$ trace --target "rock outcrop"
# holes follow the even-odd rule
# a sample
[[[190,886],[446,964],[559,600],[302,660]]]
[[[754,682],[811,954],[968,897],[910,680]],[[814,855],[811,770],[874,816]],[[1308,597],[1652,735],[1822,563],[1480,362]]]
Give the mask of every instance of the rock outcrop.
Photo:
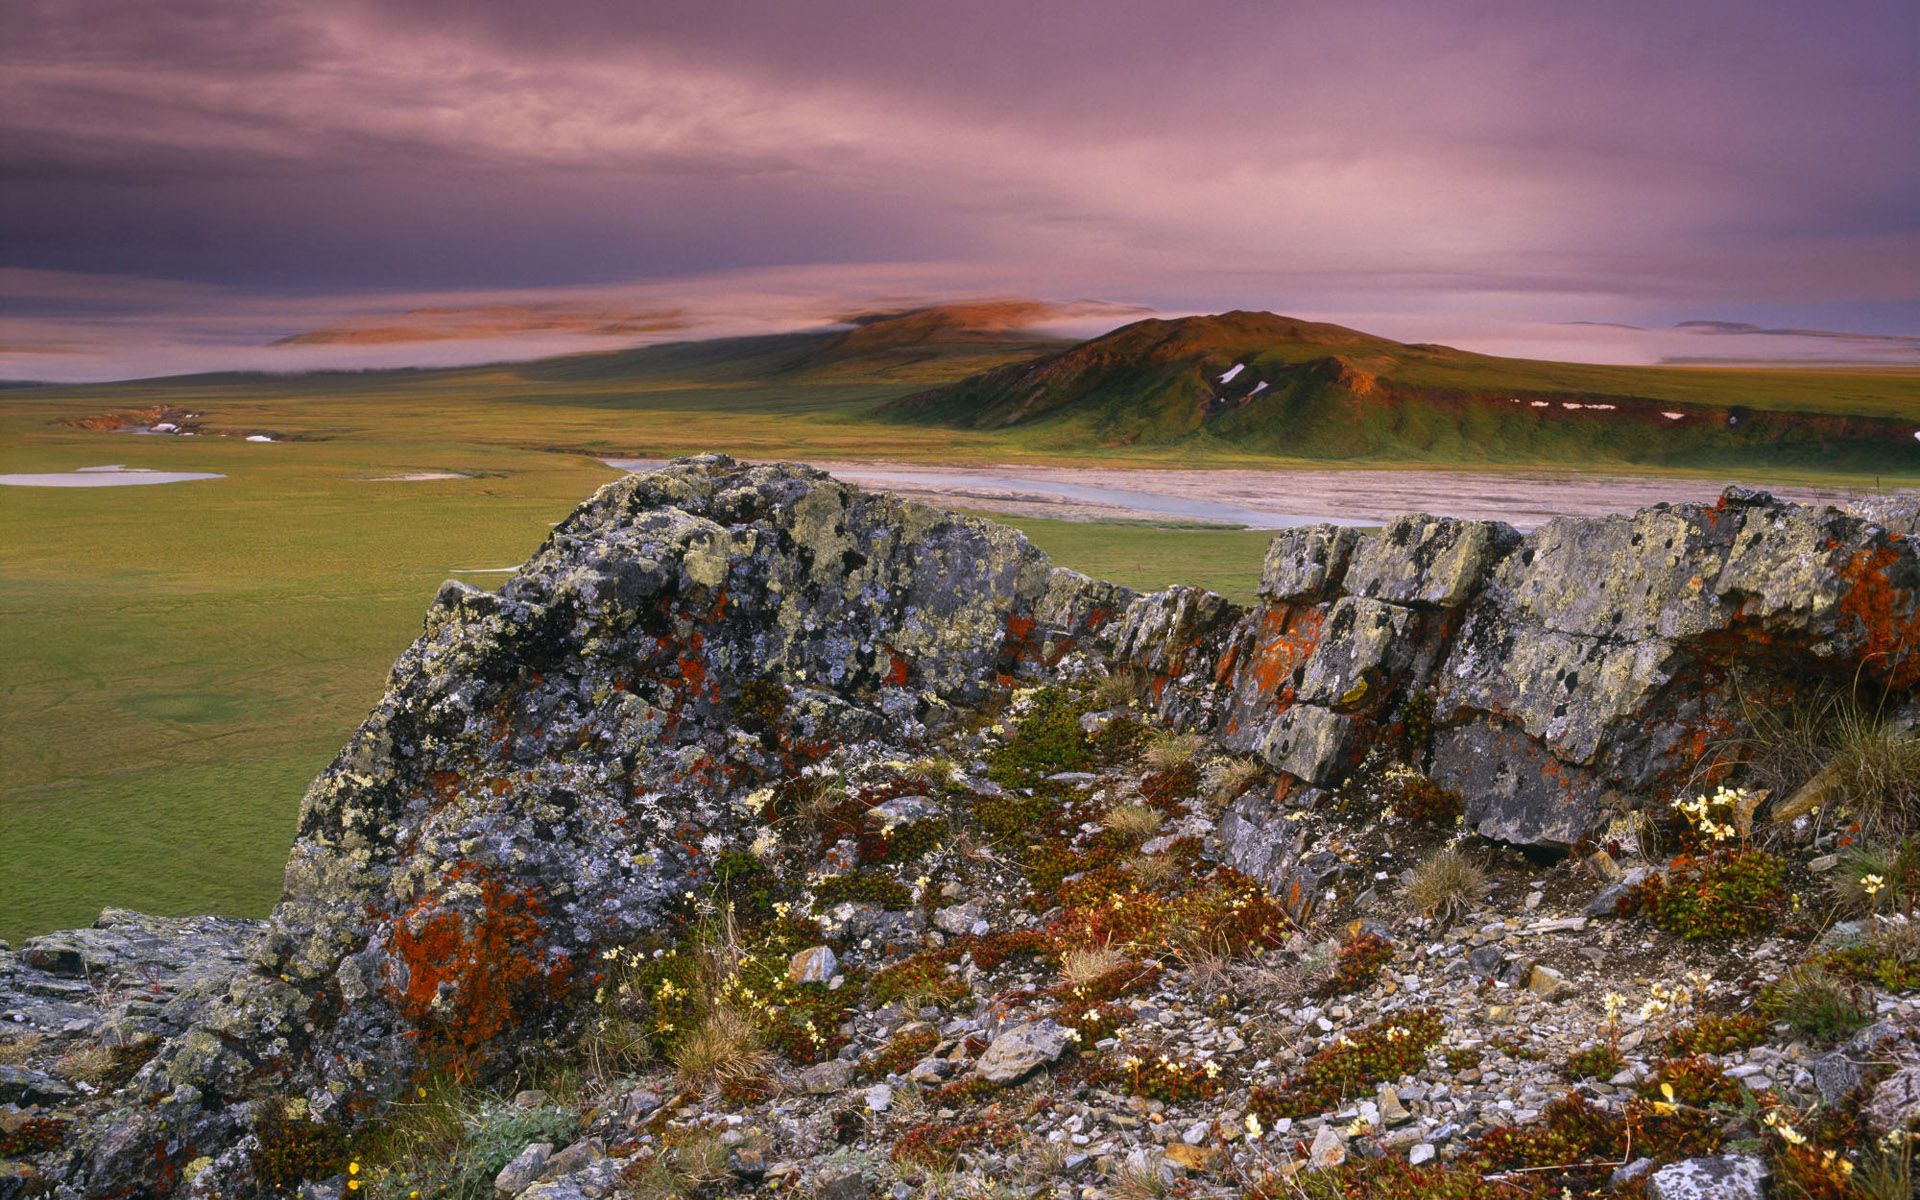
[[[1570,845],[1613,814],[1667,795],[1740,728],[1742,705],[1782,693],[1810,674],[1872,683],[1909,708],[1920,680],[1920,571],[1908,508],[1862,518],[1732,490],[1715,506],[1656,507],[1629,518],[1555,522],[1526,537],[1501,524],[1410,515],[1373,534],[1317,526],[1276,537],[1254,608],[1187,587],[1144,596],[1055,567],[1014,530],[848,487],[809,469],[702,457],[609,485],[567,519],[496,595],[449,582],[370,716],[304,797],[283,896],[244,966],[223,950],[159,1031],[167,1041],[69,1155],[63,1186],[69,1195],[247,1195],[260,1103],[296,1096],[315,1117],[350,1125],[375,1112],[428,1067],[480,1076],[516,1041],[566,1032],[602,951],[638,940],[682,904],[775,786],[858,746],[910,748],[1023,677],[1128,672],[1168,722],[1259,754],[1282,782],[1240,798],[1220,828],[1225,858],[1303,905],[1331,865],[1297,857],[1279,811],[1332,792],[1386,746],[1425,761],[1435,780],[1465,794],[1469,824],[1484,836],[1533,845]]]

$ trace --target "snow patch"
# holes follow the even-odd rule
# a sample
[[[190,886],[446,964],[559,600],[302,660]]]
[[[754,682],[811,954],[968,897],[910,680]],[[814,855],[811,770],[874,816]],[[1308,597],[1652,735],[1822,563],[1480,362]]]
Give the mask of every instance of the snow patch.
[[[1245,368],[1245,364],[1236,364],[1217,379],[1222,385],[1230,382],[1240,374]]]

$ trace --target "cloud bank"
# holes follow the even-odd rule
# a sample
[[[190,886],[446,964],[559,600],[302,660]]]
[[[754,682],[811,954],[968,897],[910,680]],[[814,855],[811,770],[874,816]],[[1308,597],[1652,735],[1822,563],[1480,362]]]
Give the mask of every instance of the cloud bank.
[[[1095,295],[1178,311],[1243,306],[1431,321],[1673,321],[1699,317],[1901,333],[1919,327],[1920,18],[1909,4],[1861,0],[1818,6],[1757,0],[1590,5],[1108,0],[1097,4],[787,2],[358,0],[15,0],[0,49],[0,223],[0,351],[90,344],[86,321],[179,322],[175,349],[201,344],[209,304],[243,325],[250,295],[262,342],[311,326],[314,312],[381,313],[423,296],[456,303],[556,302],[584,289],[684,309],[674,294],[752,279],[819,294],[902,285],[917,293]],[[99,282],[147,280],[116,310]],[[72,275],[89,298],[62,304],[51,281]]]

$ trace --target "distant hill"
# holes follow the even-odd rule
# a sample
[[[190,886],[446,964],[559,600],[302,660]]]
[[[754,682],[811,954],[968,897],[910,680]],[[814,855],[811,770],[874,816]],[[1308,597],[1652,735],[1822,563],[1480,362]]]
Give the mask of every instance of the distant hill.
[[[892,401],[881,412],[893,420],[974,429],[1008,429],[1049,448],[1175,445],[1322,459],[1590,464],[1594,460],[1689,467],[1759,459],[1830,469],[1912,471],[1920,468],[1920,373],[1599,366],[1498,358],[1436,345],[1401,343],[1347,328],[1258,312],[1235,311],[1212,316],[1142,320],[1058,352],[1002,366]]]

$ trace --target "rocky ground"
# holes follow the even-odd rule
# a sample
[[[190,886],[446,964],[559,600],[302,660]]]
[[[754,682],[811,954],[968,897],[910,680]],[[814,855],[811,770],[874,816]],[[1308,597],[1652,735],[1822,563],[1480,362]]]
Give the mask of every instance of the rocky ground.
[[[1841,831],[1807,818],[1748,831],[1786,863],[1782,894],[1749,934],[1694,939],[1615,912],[1622,886],[1657,866],[1633,834],[1548,862],[1462,834],[1454,798],[1403,765],[1377,764],[1327,803],[1285,812],[1305,859],[1322,861],[1323,890],[1291,907],[1218,862],[1217,821],[1237,794],[1274,785],[1254,760],[1215,753],[1092,685],[1028,692],[913,762],[853,753],[750,797],[755,841],[715,864],[716,882],[687,895],[670,932],[604,956],[588,1028],[525,1056],[521,1088],[482,1093],[440,1081],[398,1111],[386,1133],[455,1110],[470,1130],[443,1163],[378,1130],[349,1143],[268,1147],[325,1175],[282,1182],[305,1195],[497,1195],[552,1200],[634,1195],[1417,1196],[1882,1196],[1907,1183],[1905,1134],[1920,1117],[1920,949],[1890,912],[1828,926]],[[0,1073],[0,1133],[11,1156],[0,1195],[33,1195],[37,1163],[59,1153],[65,1124],[86,1121],[91,1098],[170,1031],[169,1005],[244,955],[250,922],[160,920],[109,911],[98,930],[36,939],[0,959],[13,1010]],[[1875,954],[1842,991],[1856,1011],[1823,1024],[1777,985],[1798,964],[1864,943]],[[1435,899],[1413,880],[1419,863],[1451,845],[1477,867]]]

